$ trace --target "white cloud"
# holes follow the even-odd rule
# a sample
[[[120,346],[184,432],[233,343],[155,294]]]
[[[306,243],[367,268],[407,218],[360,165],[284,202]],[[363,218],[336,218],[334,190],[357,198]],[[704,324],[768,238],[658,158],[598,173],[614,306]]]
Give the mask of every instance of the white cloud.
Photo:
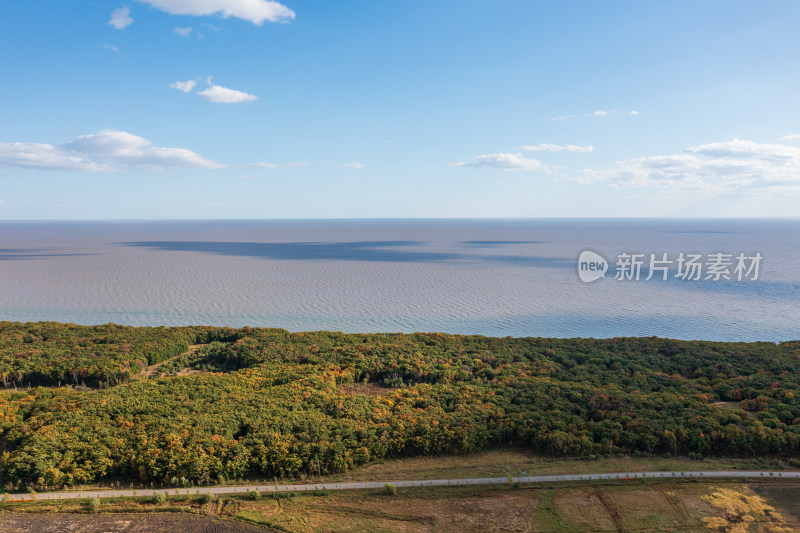
[[[794,135],[790,135],[784,136],[779,138],[779,140],[789,141],[800,140],[800,134],[792,134]]]
[[[103,130],[98,133],[80,136],[75,140],[58,146],[36,143],[0,143],[0,165],[43,170],[55,170],[81,172],[120,172],[133,168],[156,170],[179,167],[207,169],[218,169],[224,166],[187,149],[154,147],[149,140],[129,133],[115,130]]]
[[[204,16],[218,14],[225,18],[233,17],[249,21],[256,25],[262,25],[265,21],[274,22],[287,22],[295,18],[295,13],[287,7],[277,2],[269,0],[138,0],[168,13],[176,15],[185,15]]]
[[[745,140],[736,139],[732,141],[708,144],[686,148],[685,154],[651,156],[620,162],[616,168],[604,170],[585,169],[575,179],[584,183],[601,182],[615,186],[660,187],[672,189],[690,189],[731,193],[758,192],[793,194],[800,194],[800,148],[776,144],[763,144]]]
[[[173,28],[173,32],[178,35],[182,37],[188,38],[192,32],[192,28],[190,27],[177,27],[177,26]]]
[[[629,115],[634,116],[641,114],[636,110],[633,110],[629,112]]]
[[[560,152],[565,151],[569,152],[586,153],[592,152],[594,150],[593,146],[563,145],[540,143],[541,144],[520,147],[521,150],[526,151],[539,151]]]
[[[478,156],[473,162],[458,162],[450,165],[458,167],[489,167],[502,169],[508,171],[535,171],[550,172],[550,167],[535,159],[525,158],[522,154],[500,153]]]
[[[176,89],[186,93],[190,92],[196,85],[196,81],[192,80],[186,81],[177,81],[169,85],[170,88]]]
[[[123,7],[114,10],[111,14],[108,24],[118,30],[122,30],[134,22],[134,21],[130,16],[130,9],[127,7]]]
[[[117,52],[119,51],[117,46],[115,45],[104,44],[103,47],[106,49],[111,50],[115,52]]]
[[[84,155],[70,152],[49,144],[14,142],[16,143],[0,143],[0,165],[23,168],[28,168],[44,170],[61,170],[83,172],[89,172],[112,171],[112,168],[89,159]]]
[[[257,96],[240,91],[212,84],[210,78],[209,79],[210,87],[202,91],[198,92],[198,94],[210,102],[227,104],[254,101],[258,99]]]
[[[594,112],[588,113],[579,114],[563,115],[551,118],[551,120],[563,120],[584,117],[603,116],[607,116],[615,112],[614,110],[609,111],[605,110],[595,110]]]
[[[777,161],[800,161],[800,148],[777,144],[761,144],[736,138],[732,141],[708,144],[694,147],[687,148],[686,152],[715,157],[738,159],[757,159]]]
[[[354,162],[350,163],[346,163],[340,164],[338,166],[340,167],[358,169],[363,168],[366,166],[362,163],[358,162]]]

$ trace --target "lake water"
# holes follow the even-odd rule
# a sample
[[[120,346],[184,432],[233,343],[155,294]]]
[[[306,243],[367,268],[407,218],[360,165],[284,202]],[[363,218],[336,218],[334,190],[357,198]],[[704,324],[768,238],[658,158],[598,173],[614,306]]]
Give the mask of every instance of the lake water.
[[[53,320],[83,324],[114,323],[134,325],[210,325],[282,327],[293,331],[326,329],[350,332],[400,332],[431,331],[498,336],[601,337],[654,335],[685,339],[781,341],[800,338],[800,220],[553,220],[357,220],[78,222],[0,222],[0,320],[22,321]],[[676,260],[679,254],[732,254],[731,279],[679,279]],[[588,248],[610,262],[605,278],[586,284],[578,276],[578,256]],[[613,279],[620,253],[643,254],[644,264],[640,279]],[[735,256],[761,254],[758,279],[734,279]],[[673,260],[665,281],[660,273],[647,280],[650,253]]]

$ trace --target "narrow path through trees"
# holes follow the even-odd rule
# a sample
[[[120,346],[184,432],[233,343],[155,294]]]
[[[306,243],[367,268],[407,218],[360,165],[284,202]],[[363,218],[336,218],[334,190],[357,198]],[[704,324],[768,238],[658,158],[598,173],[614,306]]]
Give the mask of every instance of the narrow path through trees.
[[[160,367],[181,357],[195,353],[206,344],[196,344],[194,345],[190,345],[187,351],[183,352],[172,357],[149,366],[143,369],[138,375],[139,378],[145,379],[149,379]]]

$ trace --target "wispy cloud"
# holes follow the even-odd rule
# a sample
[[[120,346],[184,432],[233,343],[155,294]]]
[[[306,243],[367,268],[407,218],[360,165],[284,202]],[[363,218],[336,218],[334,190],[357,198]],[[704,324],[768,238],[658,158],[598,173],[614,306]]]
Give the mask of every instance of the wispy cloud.
[[[597,110],[587,113],[566,115],[556,116],[558,117],[553,117],[550,119],[556,121],[559,120],[564,120],[583,117],[598,117],[607,116],[612,114],[616,112],[615,110]]]
[[[54,170],[86,172],[114,171],[111,167],[92,160],[85,155],[66,150],[60,147],[47,144],[16,142],[12,143],[0,143],[0,165],[13,167],[43,170]]]
[[[188,80],[186,81],[177,81],[169,85],[169,87],[187,93],[191,91],[196,85],[196,81],[192,80]]]
[[[188,149],[155,147],[148,140],[126,132],[108,129],[94,134],[83,135],[72,141],[57,146],[43,143],[0,143],[0,165],[29,169],[83,172],[122,172],[135,168],[151,170],[160,170],[179,167],[205,169],[217,169],[225,166],[207,159]]]
[[[629,115],[633,116],[640,115],[640,114],[637,110],[633,110],[629,112]]]
[[[208,82],[210,86],[206,89],[197,93],[208,101],[216,103],[223,103],[228,104],[254,101],[259,98],[255,95],[213,84],[209,78]]]
[[[106,49],[111,50],[115,52],[117,52],[119,51],[117,46],[115,45],[105,44],[102,46]]]
[[[619,163],[616,168],[601,170],[587,168],[574,178],[584,183],[595,182],[607,183],[613,186],[658,187],[673,189],[691,189],[731,193],[747,193],[758,192],[792,194],[800,194],[800,148],[777,144],[764,144],[746,140],[735,139],[731,141],[706,144],[687,148],[683,154],[653,156],[633,159]]]
[[[225,18],[233,17],[249,21],[256,25],[262,25],[265,21],[274,22],[287,22],[295,18],[295,13],[287,7],[277,2],[270,0],[138,0],[168,13],[176,15],[184,15],[205,16],[218,14]]]
[[[778,144],[762,144],[736,138],[732,141],[713,143],[687,148],[686,152],[721,158],[767,160],[781,162],[787,162],[791,161],[800,162],[800,148]]]
[[[177,27],[177,26],[173,28],[173,32],[178,35],[185,38],[188,38],[192,32],[192,28],[190,27]]]
[[[130,17],[130,9],[127,7],[122,7],[114,10],[111,14],[108,24],[118,30],[121,30],[127,27],[135,21]]]
[[[479,156],[470,162],[459,162],[449,165],[456,167],[486,167],[502,169],[508,171],[533,171],[550,172],[550,167],[535,159],[525,157],[520,153],[515,154],[511,153],[497,153]]]
[[[347,168],[360,169],[365,167],[365,164],[364,164],[360,162],[353,162],[349,163],[344,163],[336,165],[340,167]]]
[[[800,140],[800,134],[792,134],[794,135],[790,135],[784,136],[779,138],[779,140],[787,141],[791,141]]]
[[[592,152],[595,148],[592,146],[582,146],[567,144],[569,145],[562,145],[542,143],[537,145],[521,146],[520,149],[524,151],[536,151],[559,152],[565,151],[569,152],[586,153]]]

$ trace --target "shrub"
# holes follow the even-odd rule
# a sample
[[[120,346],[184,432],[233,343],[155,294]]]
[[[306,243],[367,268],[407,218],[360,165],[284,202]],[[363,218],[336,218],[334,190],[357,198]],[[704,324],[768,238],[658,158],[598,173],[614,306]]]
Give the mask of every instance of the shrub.
[[[90,499],[89,500],[88,505],[88,509],[90,513],[96,513],[100,512],[101,502],[99,497],[95,497]]]
[[[206,504],[210,503],[213,499],[213,498],[212,494],[208,493],[204,493],[200,498],[200,503],[202,504]]]
[[[396,495],[397,493],[397,489],[395,485],[391,483],[387,483],[386,485],[385,483],[384,490],[385,494],[390,495]]]
[[[253,490],[248,492],[248,498],[251,500],[256,501],[261,499],[261,494],[258,490]]]
[[[159,492],[154,494],[152,499],[152,503],[157,504],[163,504],[166,500],[166,496],[163,492]]]

